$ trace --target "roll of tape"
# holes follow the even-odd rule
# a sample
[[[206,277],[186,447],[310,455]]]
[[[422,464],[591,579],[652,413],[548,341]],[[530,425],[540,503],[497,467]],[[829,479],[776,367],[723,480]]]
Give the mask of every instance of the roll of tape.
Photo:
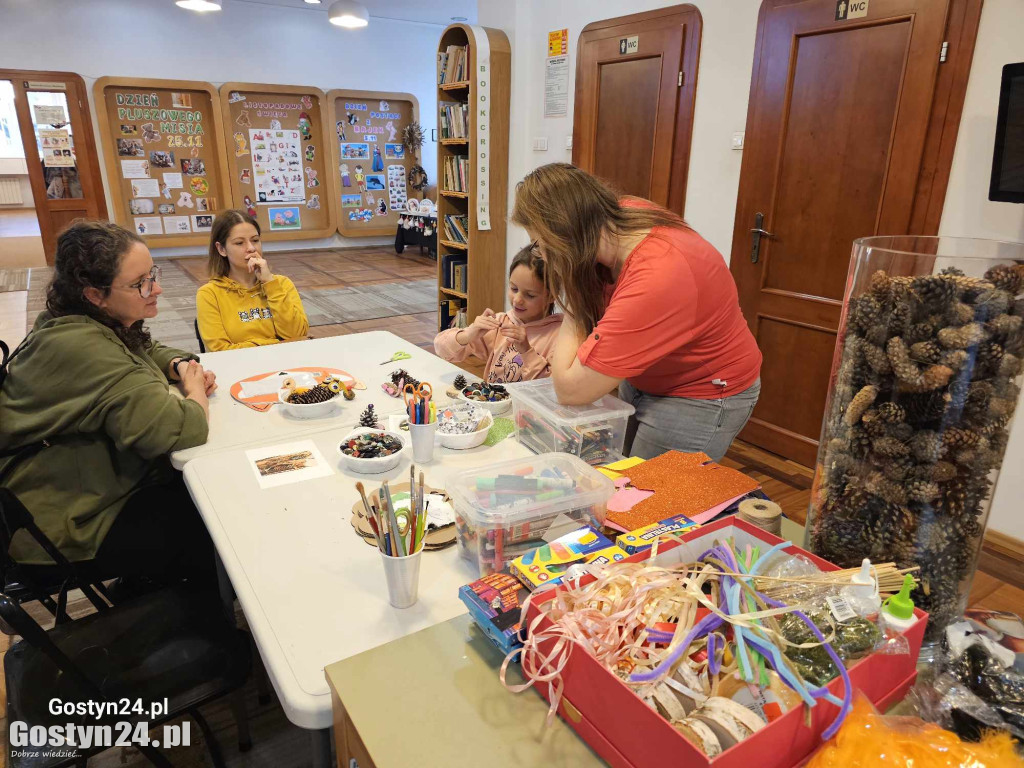
[[[743,520],[777,536],[781,535],[781,526],[782,512],[781,507],[772,501],[761,499],[749,498],[740,502],[738,509],[738,516]]]

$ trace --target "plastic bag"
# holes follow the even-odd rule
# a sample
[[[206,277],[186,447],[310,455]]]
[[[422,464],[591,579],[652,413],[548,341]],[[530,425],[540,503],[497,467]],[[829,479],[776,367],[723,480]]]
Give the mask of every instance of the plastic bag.
[[[950,665],[949,671],[972,692],[989,704],[1005,721],[1020,730],[1024,731],[1024,676],[1011,667],[1004,667],[998,658],[994,656],[987,646],[979,642],[969,646]]]
[[[917,685],[908,693],[905,701],[919,717],[953,731],[966,741],[978,741],[984,731],[989,729],[1006,730],[1019,739],[1024,738],[1024,731],[1006,722],[995,709],[975,694],[964,684],[948,673],[943,673],[932,679]]]
[[[852,710],[838,733],[809,760],[806,768],[1022,768],[1024,761],[1015,753],[1013,738],[1007,732],[987,732],[979,744],[964,742],[956,734],[915,717],[889,717],[880,715],[863,695],[858,694]]]

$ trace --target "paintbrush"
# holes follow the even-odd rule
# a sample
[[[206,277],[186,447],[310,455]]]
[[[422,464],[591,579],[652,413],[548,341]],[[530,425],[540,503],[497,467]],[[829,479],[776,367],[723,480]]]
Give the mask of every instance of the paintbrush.
[[[357,492],[358,491],[362,501],[364,508],[366,512],[367,516],[371,516],[371,506],[369,502],[365,493],[365,489],[363,483],[360,481],[356,483]]]
[[[391,541],[392,547],[396,552],[391,556],[405,556],[405,547],[401,537],[393,503],[387,481],[383,481],[382,488],[387,509],[389,527],[392,531]]]

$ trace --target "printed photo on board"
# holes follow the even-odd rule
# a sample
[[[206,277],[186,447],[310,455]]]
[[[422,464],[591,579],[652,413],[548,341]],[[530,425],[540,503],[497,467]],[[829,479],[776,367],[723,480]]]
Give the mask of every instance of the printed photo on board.
[[[383,174],[366,174],[365,181],[367,191],[382,191],[386,189],[385,178]]]
[[[385,158],[390,159],[404,159],[405,155],[404,152],[404,145],[395,143],[385,143]]]
[[[198,158],[194,158],[192,159],[182,159],[180,162],[182,173],[189,176],[206,176],[206,169],[203,160]]]
[[[361,195],[342,195],[341,199],[343,208],[357,208],[361,207]]]
[[[118,155],[124,157],[144,157],[145,153],[142,141],[137,139],[117,139],[117,145]]]
[[[345,159],[370,159],[369,145],[365,143],[341,143],[340,146],[341,157]]]
[[[150,162],[153,167],[162,168],[175,168],[175,158],[173,152],[163,151],[150,151]]]
[[[150,199],[143,198],[139,199],[131,199],[129,202],[129,210],[132,215],[137,215],[150,214],[154,213],[154,202]]]
[[[188,109],[192,109],[191,95],[190,93],[172,92],[172,106],[176,108]]]
[[[193,221],[193,229],[196,231],[208,231],[212,229],[213,221],[214,217],[211,215],[196,215],[192,217]]]
[[[296,230],[301,229],[301,220],[299,207],[289,206],[291,207],[272,207],[268,208],[268,217],[271,230]]]
[[[122,136],[134,136],[138,135],[137,125],[132,124],[120,124],[120,131]]]

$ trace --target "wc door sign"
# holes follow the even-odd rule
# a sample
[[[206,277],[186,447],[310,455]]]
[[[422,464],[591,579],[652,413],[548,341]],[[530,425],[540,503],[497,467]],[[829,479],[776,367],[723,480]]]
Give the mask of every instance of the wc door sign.
[[[837,0],[836,9],[835,20],[839,21],[866,17],[869,5],[869,0]]]
[[[619,43],[619,51],[620,55],[629,55],[638,53],[638,36],[620,38]]]

